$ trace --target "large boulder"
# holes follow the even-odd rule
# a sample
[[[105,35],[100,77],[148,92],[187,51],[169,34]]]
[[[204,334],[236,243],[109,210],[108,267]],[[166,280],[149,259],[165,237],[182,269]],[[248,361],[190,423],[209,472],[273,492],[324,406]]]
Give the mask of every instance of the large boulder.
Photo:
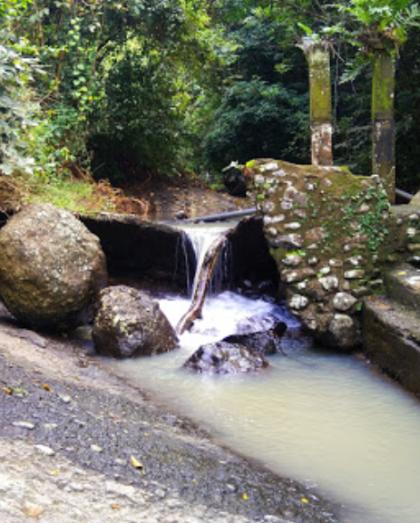
[[[213,375],[231,375],[243,373],[256,372],[268,366],[268,363],[262,354],[249,350],[245,346],[238,344],[223,341],[201,346],[184,364],[184,367],[197,373]]]
[[[89,313],[99,291],[107,282],[106,260],[98,238],[88,231],[86,227],[70,213],[48,204],[34,204],[28,206],[9,220],[0,232],[0,294],[7,307],[18,320],[33,327],[66,329],[72,327],[88,319]]]
[[[100,294],[98,306],[93,329],[93,339],[97,352],[106,355],[122,358],[134,356],[147,356],[167,352],[175,348],[177,344],[177,337],[172,327],[160,308],[158,303],[143,292],[133,288],[121,285],[105,288]]]

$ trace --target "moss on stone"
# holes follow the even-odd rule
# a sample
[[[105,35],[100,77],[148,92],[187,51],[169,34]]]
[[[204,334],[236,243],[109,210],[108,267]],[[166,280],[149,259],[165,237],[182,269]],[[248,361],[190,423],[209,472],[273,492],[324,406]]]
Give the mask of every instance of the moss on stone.
[[[310,89],[310,107],[311,123],[330,123],[332,120],[332,102],[331,85],[330,62],[330,54],[328,46],[326,42],[306,39],[303,48],[309,67]]]
[[[375,52],[373,59],[372,99],[372,119],[377,120],[392,118],[394,107],[395,77],[395,59],[392,55],[385,51]]]

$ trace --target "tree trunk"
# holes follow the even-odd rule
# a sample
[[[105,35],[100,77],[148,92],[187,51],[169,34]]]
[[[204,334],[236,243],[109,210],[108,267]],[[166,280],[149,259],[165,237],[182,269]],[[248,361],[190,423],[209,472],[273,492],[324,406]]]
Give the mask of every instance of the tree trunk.
[[[197,270],[200,270],[198,277],[197,283],[194,289],[191,304],[188,310],[180,320],[177,325],[176,329],[176,333],[180,335],[191,328],[196,319],[201,318],[202,310],[204,303],[218,259],[227,240],[227,235],[223,235],[215,240],[206,253],[201,267],[197,267]]]
[[[390,202],[394,204],[395,198],[395,133],[394,110],[395,82],[395,58],[385,50],[375,50],[373,57],[372,104],[372,173],[380,176],[387,192]]]
[[[301,46],[305,54],[309,68],[310,90],[310,112],[312,165],[329,166],[333,164],[332,139],[333,132],[332,117],[332,97],[329,47],[327,42],[315,40],[309,37],[305,37]]]

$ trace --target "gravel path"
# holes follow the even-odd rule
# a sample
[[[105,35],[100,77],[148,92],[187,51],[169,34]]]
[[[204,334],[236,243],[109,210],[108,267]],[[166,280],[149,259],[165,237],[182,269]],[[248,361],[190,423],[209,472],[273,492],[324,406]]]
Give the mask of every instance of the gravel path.
[[[150,523],[194,523],[198,522],[225,523],[259,522],[276,523],[337,523],[337,508],[297,482],[279,477],[230,451],[214,444],[205,432],[190,422],[153,403],[141,393],[98,367],[93,359],[73,342],[41,336],[31,331],[20,329],[4,317],[0,322],[0,522],[11,523],[37,520],[47,523],[87,522]]]

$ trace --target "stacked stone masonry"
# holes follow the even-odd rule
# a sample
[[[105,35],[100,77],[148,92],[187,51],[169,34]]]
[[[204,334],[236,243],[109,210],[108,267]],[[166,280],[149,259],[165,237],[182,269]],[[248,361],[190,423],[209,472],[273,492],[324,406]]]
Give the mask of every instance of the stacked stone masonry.
[[[412,206],[401,206],[393,208],[389,205],[383,186],[377,176],[367,177],[353,175],[345,167],[325,167],[296,165],[281,161],[263,159],[250,161],[244,168],[245,174],[252,183],[252,193],[264,220],[264,231],[270,247],[270,251],[277,264],[289,306],[302,320],[304,324],[322,343],[346,350],[352,349],[360,343],[360,321],[361,299],[366,296],[381,292],[383,287],[382,275],[384,266],[400,261],[420,261],[420,208]]]

